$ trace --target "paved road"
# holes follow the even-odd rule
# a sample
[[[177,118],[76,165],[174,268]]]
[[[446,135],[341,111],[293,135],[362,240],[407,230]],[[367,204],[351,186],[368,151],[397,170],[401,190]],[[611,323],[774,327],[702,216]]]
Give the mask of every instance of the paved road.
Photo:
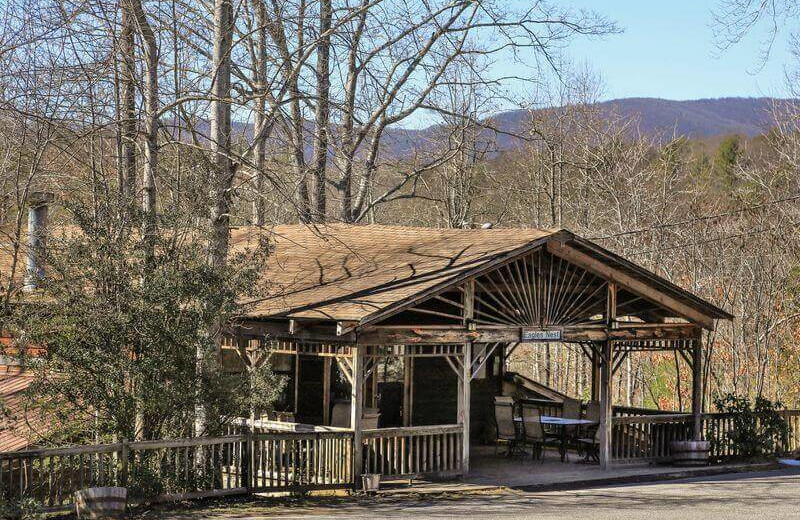
[[[475,495],[447,498],[394,498],[343,500],[333,502],[299,503],[281,507],[251,505],[225,510],[203,510],[185,511],[180,514],[158,516],[159,519],[181,520],[202,518],[248,520],[275,518],[282,520],[303,519],[331,519],[338,520],[360,518],[422,519],[433,518],[527,519],[614,520],[642,519],[649,520],[674,519],[688,520],[737,519],[800,519],[800,472],[795,470],[757,473],[719,477],[698,478],[653,484],[618,486],[583,490],[530,493],[512,492],[501,495]]]

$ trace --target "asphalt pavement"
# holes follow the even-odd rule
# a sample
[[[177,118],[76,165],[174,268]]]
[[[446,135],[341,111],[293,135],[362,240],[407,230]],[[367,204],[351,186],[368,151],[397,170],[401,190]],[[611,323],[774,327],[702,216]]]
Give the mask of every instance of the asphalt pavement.
[[[283,520],[304,519],[410,519],[465,518],[495,519],[644,520],[679,519],[683,520],[742,519],[800,519],[800,471],[794,469],[686,479],[655,483],[611,486],[569,491],[519,492],[512,490],[499,494],[436,496],[368,497],[263,505],[253,502],[229,508],[202,508],[144,516],[161,520],[214,519],[256,520],[277,519]]]

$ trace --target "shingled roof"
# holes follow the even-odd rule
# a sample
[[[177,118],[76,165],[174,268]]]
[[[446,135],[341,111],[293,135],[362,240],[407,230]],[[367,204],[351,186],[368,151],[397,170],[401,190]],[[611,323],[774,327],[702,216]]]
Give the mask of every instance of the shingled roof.
[[[657,289],[677,297],[713,318],[731,318],[730,314],[654,274],[564,230],[550,229],[441,229],[397,226],[328,224],[323,226],[281,225],[272,228],[270,236],[272,250],[264,277],[269,284],[263,297],[253,301],[248,313],[253,318],[275,317],[363,322],[375,315],[470,272],[475,272],[500,258],[521,253],[550,240],[571,241],[592,246],[592,254],[606,253],[601,260],[629,272]],[[236,228],[232,235],[233,251],[255,244],[263,235],[258,228]]]
[[[272,251],[264,277],[269,283],[266,294],[252,305],[248,313],[254,317],[280,316],[294,318],[318,318],[345,321],[357,321],[392,304],[439,284],[508,252],[523,248],[532,242],[553,235],[558,230],[520,229],[439,229],[395,226],[330,224],[324,226],[280,225],[273,228],[271,234]],[[232,231],[233,250],[255,244],[259,237],[256,228],[239,228]]]

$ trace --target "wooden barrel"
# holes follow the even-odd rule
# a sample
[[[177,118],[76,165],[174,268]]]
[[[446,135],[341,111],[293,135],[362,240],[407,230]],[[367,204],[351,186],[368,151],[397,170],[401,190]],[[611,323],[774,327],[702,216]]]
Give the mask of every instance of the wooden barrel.
[[[76,512],[79,519],[120,519],[124,517],[126,508],[127,496],[127,489],[120,487],[99,487],[82,490],[75,493]]]
[[[674,464],[681,466],[703,466],[709,464],[710,441],[675,441],[670,443],[670,447]]]

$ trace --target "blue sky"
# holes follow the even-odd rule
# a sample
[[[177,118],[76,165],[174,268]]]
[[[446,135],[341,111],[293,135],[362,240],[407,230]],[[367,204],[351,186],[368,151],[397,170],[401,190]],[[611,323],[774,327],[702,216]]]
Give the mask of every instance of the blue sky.
[[[760,45],[766,35],[764,31],[758,31],[748,37],[741,43],[719,56],[713,41],[711,10],[716,6],[715,0],[673,0],[669,1],[637,0],[560,0],[558,4],[596,11],[617,22],[624,33],[607,36],[599,40],[580,39],[573,42],[565,52],[576,62],[586,63],[602,77],[604,85],[604,98],[639,97],[661,97],[671,99],[690,99],[708,97],[741,96],[781,96],[784,92],[784,69],[790,61],[785,34],[779,35],[769,61],[758,71]]]

